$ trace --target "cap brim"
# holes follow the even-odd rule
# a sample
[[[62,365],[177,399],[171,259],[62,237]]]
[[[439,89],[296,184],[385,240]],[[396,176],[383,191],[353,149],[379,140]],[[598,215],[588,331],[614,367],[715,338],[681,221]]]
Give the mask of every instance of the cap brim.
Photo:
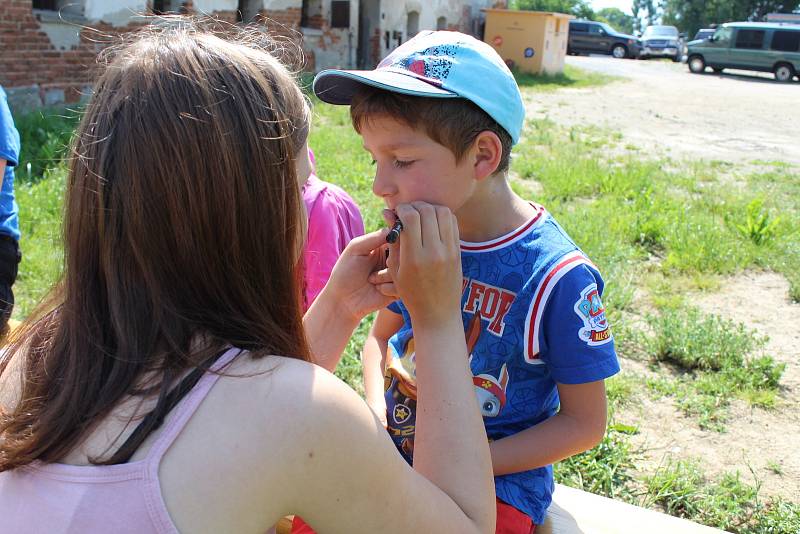
[[[416,96],[446,98],[459,97],[456,93],[446,90],[409,75],[387,70],[360,71],[342,70],[323,70],[316,76],[313,85],[313,90],[317,97],[328,103],[342,105],[349,105],[354,95],[361,85],[367,85],[389,91]]]

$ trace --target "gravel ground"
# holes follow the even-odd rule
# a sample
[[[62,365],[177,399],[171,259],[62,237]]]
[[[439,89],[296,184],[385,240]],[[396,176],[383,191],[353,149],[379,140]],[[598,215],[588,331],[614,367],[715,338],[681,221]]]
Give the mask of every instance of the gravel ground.
[[[567,58],[567,63],[583,69],[619,76],[622,80],[605,86],[581,89],[563,89],[553,93],[536,95],[528,98],[528,117],[533,118],[547,117],[562,125],[595,125],[621,133],[626,143],[657,156],[665,155],[679,159],[719,160],[734,163],[778,161],[800,166],[800,138],[797,133],[797,114],[800,107],[800,82],[780,83],[773,80],[772,74],[741,71],[726,71],[722,74],[692,75],[685,64],[662,60],[635,61],[614,59],[609,56],[579,56]]]

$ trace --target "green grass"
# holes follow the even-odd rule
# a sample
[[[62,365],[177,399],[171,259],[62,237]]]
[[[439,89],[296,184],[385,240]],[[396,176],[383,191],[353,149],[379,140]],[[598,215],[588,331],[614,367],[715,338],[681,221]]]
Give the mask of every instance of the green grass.
[[[18,277],[14,286],[15,302],[13,317],[19,321],[29,314],[60,276],[63,262],[63,254],[61,234],[62,208],[66,169],[62,164],[45,169],[42,177],[37,180],[15,184],[16,199],[19,204],[22,260],[19,267]]]
[[[563,87],[582,88],[604,85],[619,80],[620,78],[595,72],[587,71],[565,64],[563,73],[555,74],[533,74],[516,71],[513,73],[518,84],[522,88],[534,88],[537,92],[544,91],[553,91]]]
[[[706,315],[692,307],[664,308],[660,314],[648,316],[648,322],[653,333],[645,339],[646,351],[655,362],[666,362],[681,373],[672,382],[668,379],[652,380],[648,385],[657,397],[674,396],[679,407],[685,414],[696,417],[701,428],[722,431],[727,417],[727,409],[732,398],[741,398],[750,404],[764,408],[774,408],[776,401],[780,379],[786,364],[778,364],[770,356],[760,353],[767,340],[744,326],[713,315]]]
[[[627,438],[628,434],[636,432],[636,428],[612,423],[600,444],[590,450],[557,463],[554,467],[554,475],[556,482],[593,493],[630,502],[636,497],[633,486],[635,467],[635,452]]]
[[[800,531],[800,506],[781,499],[770,499],[763,501],[760,497],[760,484],[757,479],[753,485],[744,481],[739,473],[725,473],[716,481],[707,480],[696,460],[688,459],[668,463],[646,478],[647,493],[644,497],[645,505],[660,505],[667,513],[735,533],[751,534],[776,533],[788,534]]]
[[[17,183],[38,181],[44,177],[46,170],[58,165],[61,160],[68,150],[69,142],[80,117],[80,111],[63,108],[46,108],[41,110],[31,112],[15,118],[15,124],[23,141],[21,145],[20,162],[16,172]]]

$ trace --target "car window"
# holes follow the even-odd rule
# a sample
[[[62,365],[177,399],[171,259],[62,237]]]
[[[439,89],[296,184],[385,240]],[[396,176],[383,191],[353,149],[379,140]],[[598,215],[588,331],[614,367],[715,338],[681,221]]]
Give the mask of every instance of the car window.
[[[648,26],[645,30],[641,38],[652,38],[656,37],[669,38],[673,38],[678,37],[679,33],[677,28],[669,26]]]
[[[794,52],[800,51],[800,31],[775,31],[772,38],[771,49],[779,51]]]
[[[763,45],[765,30],[739,29],[736,37],[735,48],[746,49],[761,49]]]
[[[718,29],[714,35],[714,40],[719,43],[725,45],[729,44],[732,34],[732,28],[728,27],[723,27]]]
[[[598,34],[603,33],[603,29],[598,25],[589,25],[589,32],[594,34]]]
[[[585,23],[570,23],[569,27],[571,31],[580,32],[587,32],[589,26]]]
[[[598,26],[603,29],[606,33],[612,34],[617,32],[613,28],[608,25],[604,23],[598,23]]]

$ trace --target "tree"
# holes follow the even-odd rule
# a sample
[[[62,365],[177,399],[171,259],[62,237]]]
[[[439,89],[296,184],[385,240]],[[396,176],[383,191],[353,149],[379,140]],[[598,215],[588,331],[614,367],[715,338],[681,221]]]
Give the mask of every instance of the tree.
[[[596,13],[596,20],[606,22],[617,30],[623,33],[632,34],[634,30],[634,17],[625,13],[617,8],[604,8]]]
[[[539,11],[555,12],[571,14],[579,18],[583,18],[593,20],[595,16],[594,12],[586,0],[511,0],[509,7],[513,9]]]
[[[764,19],[767,14],[775,12],[784,13],[792,12],[800,7],[800,0],[663,0],[663,23],[674,25],[689,35],[693,35],[698,29],[707,27],[711,24],[721,24],[726,22],[743,21],[759,21]]]

